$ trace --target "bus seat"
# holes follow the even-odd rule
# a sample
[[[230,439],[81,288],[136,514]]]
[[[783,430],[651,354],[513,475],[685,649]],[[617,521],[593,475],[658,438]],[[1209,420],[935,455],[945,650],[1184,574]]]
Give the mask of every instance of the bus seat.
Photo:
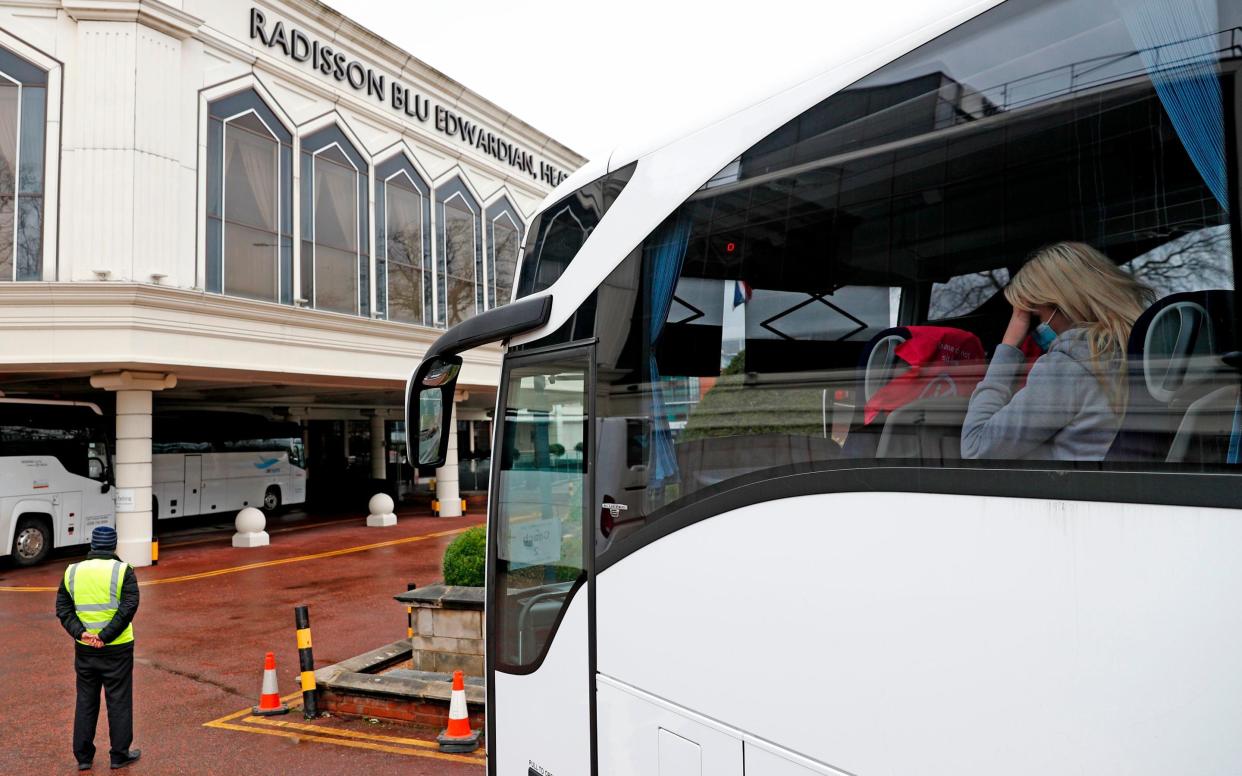
[[[864,384],[863,399],[863,406],[885,385],[893,379],[908,370],[908,366],[897,357],[896,348],[911,338],[910,331],[905,327],[896,327],[883,330],[872,338],[864,347],[862,358],[862,368]]]
[[[969,396],[953,396],[917,400],[892,411],[884,423],[876,453],[876,458],[907,458],[919,460],[928,465],[940,465],[961,459],[961,431],[969,401]]]
[[[857,388],[853,418],[842,449],[844,457],[856,459],[874,458],[877,454],[881,423],[865,425],[863,421],[866,404],[879,390],[896,376],[905,372],[908,368],[896,355],[895,349],[911,337],[907,327],[891,327],[878,332],[864,345],[860,356],[858,370],[861,376],[856,384]]]
[[[1169,450],[1166,461],[1170,463],[1233,464],[1239,463],[1239,449],[1242,445],[1242,396],[1238,385],[1217,388],[1191,403],[1187,408]]]
[[[844,451],[850,457],[911,458],[942,462],[960,459],[960,433],[971,391],[985,369],[982,346],[974,335],[964,330],[947,327],[928,329],[929,336],[937,337],[937,348],[946,347],[947,328],[958,341],[949,343],[965,352],[975,349],[978,360],[930,361],[917,376],[921,382],[914,385],[915,391],[900,396],[895,407],[890,398],[869,424],[865,422],[867,406],[886,386],[912,369],[897,354],[898,349],[920,330],[907,327],[896,327],[881,332],[872,339],[864,350],[862,365],[863,397]],[[944,356],[936,350],[937,359]]]
[[[1128,399],[1125,418],[1107,456],[1107,460],[1165,460],[1189,405],[1222,386],[1222,380],[1230,380],[1219,359],[1220,355],[1234,349],[1232,323],[1235,292],[1227,290],[1206,290],[1173,294],[1160,299],[1145,311],[1134,324],[1127,347]]]

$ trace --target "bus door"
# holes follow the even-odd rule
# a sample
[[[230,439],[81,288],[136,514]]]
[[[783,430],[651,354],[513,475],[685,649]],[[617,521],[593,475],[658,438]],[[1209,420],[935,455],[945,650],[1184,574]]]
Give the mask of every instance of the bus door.
[[[583,543],[585,515],[590,512],[588,420],[592,395],[594,347],[581,347],[506,359],[498,407],[501,413],[494,446],[489,535],[487,630],[489,681],[489,761],[492,774],[523,773],[590,774],[594,684],[588,577],[589,542]]]
[[[198,455],[184,455],[183,509],[181,515],[196,515],[201,513],[202,467],[202,457]]]

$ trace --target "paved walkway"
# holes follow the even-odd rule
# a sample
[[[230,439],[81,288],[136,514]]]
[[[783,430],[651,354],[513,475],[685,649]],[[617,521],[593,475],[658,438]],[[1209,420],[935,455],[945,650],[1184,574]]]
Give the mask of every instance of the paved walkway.
[[[292,517],[272,526],[272,547],[244,550],[232,549],[227,532],[212,533],[209,525],[162,539],[159,566],[138,570],[143,599],[136,622],[135,745],[143,750],[143,759],[128,771],[137,774],[338,774],[350,772],[480,776],[482,759],[446,759],[426,744],[428,736],[397,725],[327,720],[305,723],[300,713],[259,721],[250,717],[248,708],[257,702],[265,651],[276,652],[280,690],[296,702],[298,668],[292,607],[309,605],[317,667],[334,663],[405,636],[405,611],[391,598],[412,582],[422,585],[439,580],[442,551],[458,532],[483,521],[483,517],[436,518],[405,513],[396,528],[366,529],[362,518],[332,521],[331,516]],[[73,645],[54,616],[55,589],[66,565],[81,556],[68,555],[28,570],[0,566],[0,726],[5,744],[0,750],[0,773],[76,773],[70,746],[74,700]],[[107,771],[107,727],[102,714],[97,737],[96,771]]]

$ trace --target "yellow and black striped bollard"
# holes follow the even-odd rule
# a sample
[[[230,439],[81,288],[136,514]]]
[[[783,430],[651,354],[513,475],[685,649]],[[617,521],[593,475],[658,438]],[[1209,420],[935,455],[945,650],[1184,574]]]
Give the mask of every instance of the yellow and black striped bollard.
[[[407,639],[412,639],[414,634],[414,616],[413,612],[414,608],[412,604],[407,604]],[[418,586],[413,583],[407,583],[407,592],[415,590]]]
[[[317,706],[316,683],[314,673],[314,662],[308,609],[306,605],[295,607],[295,622],[300,671],[301,685],[303,696],[303,710],[304,718],[308,720],[316,718],[318,714]]]

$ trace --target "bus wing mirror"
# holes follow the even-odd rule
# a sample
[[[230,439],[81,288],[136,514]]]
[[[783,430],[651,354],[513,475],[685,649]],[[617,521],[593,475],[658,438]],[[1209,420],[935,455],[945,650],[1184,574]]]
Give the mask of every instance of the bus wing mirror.
[[[449,434],[445,432],[452,420],[453,395],[463,359],[458,356],[440,355],[424,360],[414,374],[407,389],[406,423],[407,431],[407,446],[416,445],[418,464],[425,466],[442,466],[447,456]]]

